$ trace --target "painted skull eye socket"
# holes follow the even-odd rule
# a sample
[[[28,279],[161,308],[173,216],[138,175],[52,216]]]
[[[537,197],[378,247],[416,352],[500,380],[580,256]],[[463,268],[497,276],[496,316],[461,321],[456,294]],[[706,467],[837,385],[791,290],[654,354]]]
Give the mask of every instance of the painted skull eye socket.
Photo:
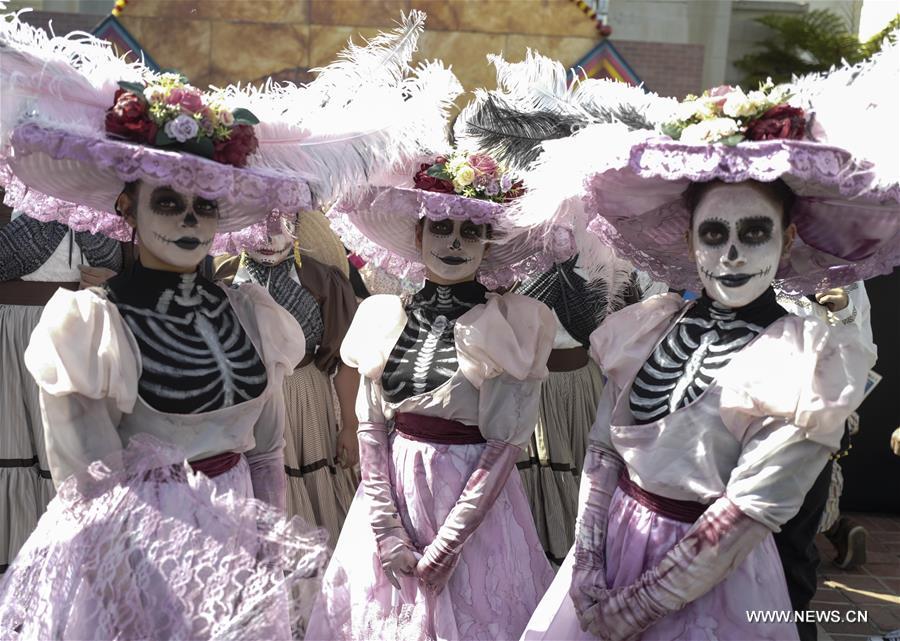
[[[774,224],[772,220],[768,218],[754,218],[740,221],[739,226],[738,236],[741,242],[750,245],[760,245],[765,243],[772,239]]]
[[[698,235],[699,239],[703,244],[714,247],[724,245],[727,241],[729,237],[729,226],[722,221],[718,220],[708,220],[701,223],[698,228]]]
[[[467,221],[462,224],[460,235],[463,239],[472,240],[484,238],[484,225],[477,225],[471,222]]]
[[[150,205],[154,212],[164,215],[178,215],[182,213],[186,210],[186,202],[182,196],[170,188],[161,187],[154,190],[150,199]]]
[[[453,222],[449,220],[433,220],[428,222],[428,229],[433,235],[440,236],[449,236],[453,231]]]
[[[218,206],[216,202],[199,197],[194,200],[193,209],[196,214],[202,217],[216,217],[218,214]]]

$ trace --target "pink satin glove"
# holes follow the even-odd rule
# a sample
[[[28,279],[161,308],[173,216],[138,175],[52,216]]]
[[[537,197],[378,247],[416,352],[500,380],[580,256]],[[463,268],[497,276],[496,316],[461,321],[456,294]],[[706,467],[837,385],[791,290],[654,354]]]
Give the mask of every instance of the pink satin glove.
[[[569,593],[580,621],[587,610],[595,604],[593,590],[606,587],[606,577],[605,548],[609,506],[623,467],[623,462],[611,452],[590,442],[585,459],[580,490],[579,503],[580,508],[576,524],[576,530],[573,573]]]
[[[390,449],[387,429],[384,424],[361,422],[357,431],[360,459],[360,469],[364,496],[368,507],[370,524],[376,539],[379,559],[387,579],[395,588],[400,589],[397,574],[410,575],[415,568],[418,558],[415,553],[415,549],[401,521],[392,487],[390,473]]]
[[[670,613],[678,611],[705,594],[728,576],[770,532],[767,527],[747,516],[727,498],[722,497],[710,506],[679,542],[661,561],[657,566],[647,571],[633,584],[615,589],[597,589],[591,591],[596,604],[587,610],[581,619],[582,627],[601,639],[612,641],[624,641],[634,637]]]
[[[251,483],[255,498],[266,502],[283,511],[286,507],[286,479],[284,466],[283,449],[263,454],[254,454],[246,456],[250,470]]]
[[[415,573],[426,586],[438,593],[443,590],[453,573],[464,545],[481,523],[504,487],[522,451],[517,446],[499,441],[488,441],[475,468],[454,507],[440,528],[435,538],[426,548]]]

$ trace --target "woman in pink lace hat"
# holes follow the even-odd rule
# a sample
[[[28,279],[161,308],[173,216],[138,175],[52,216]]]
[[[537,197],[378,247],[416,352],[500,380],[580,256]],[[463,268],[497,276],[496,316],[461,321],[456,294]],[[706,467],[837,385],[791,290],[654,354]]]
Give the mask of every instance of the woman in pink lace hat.
[[[413,187],[378,187],[359,200],[331,209],[332,224],[351,251],[398,275],[426,280],[406,306],[394,295],[375,295],[363,300],[340,351],[345,363],[358,369],[364,378],[357,407],[362,481],[330,563],[307,639],[504,639],[517,637],[552,578],[515,465],[533,430],[538,410],[539,391],[554,333],[553,315],[545,305],[520,295],[491,293],[487,286],[504,285],[552,261],[522,234],[504,236],[506,203],[518,193],[520,185],[488,155],[458,152],[421,165]]]
[[[776,302],[771,283],[804,292],[881,274],[900,261],[900,189],[891,173],[835,144],[812,140],[819,97],[809,88],[792,96],[784,87],[766,87],[746,95],[738,89],[718,89],[682,103],[663,136],[612,125],[591,126],[544,156],[545,171],[564,167],[567,158],[607,145],[596,169],[585,177],[585,209],[593,218],[590,228],[624,257],[674,287],[703,292],[691,303],[674,294],[660,295],[609,316],[591,336],[591,355],[609,376],[591,433],[585,465],[575,545],[531,620],[523,639],[797,639],[794,620],[753,618],[762,613],[793,611],[773,534],[797,512],[806,493],[840,442],[844,421],[861,401],[866,374],[876,358],[874,348],[854,326],[832,327],[818,319],[788,315]]]
[[[284,109],[284,119],[261,121],[240,102],[250,94],[235,89],[205,94],[174,73],[157,74],[115,58],[109,45],[88,36],[52,39],[9,15],[0,24],[0,66],[4,87],[2,170],[5,182],[34,216],[116,236],[135,234],[141,250],[138,263],[100,288],[58,292],[47,304],[24,357],[39,388],[49,464],[59,493],[0,584],[0,635],[39,638],[295,638],[302,635],[312,599],[288,596],[312,594],[325,560],[326,534],[285,516],[283,379],[304,357],[307,343],[298,321],[257,284],[225,289],[205,279],[197,269],[217,240],[260,222],[270,211],[306,211],[327,192],[325,175],[342,170],[347,179],[378,169],[372,158],[355,152],[374,143],[372,121],[315,133]],[[300,173],[261,165],[273,152],[281,155],[293,143]],[[308,110],[307,116],[329,117],[316,87],[307,97],[323,111]],[[269,84],[270,101],[278,107],[285,96]],[[384,94],[404,103],[400,90]],[[337,95],[340,80],[327,88]],[[340,163],[346,154],[355,164]]]

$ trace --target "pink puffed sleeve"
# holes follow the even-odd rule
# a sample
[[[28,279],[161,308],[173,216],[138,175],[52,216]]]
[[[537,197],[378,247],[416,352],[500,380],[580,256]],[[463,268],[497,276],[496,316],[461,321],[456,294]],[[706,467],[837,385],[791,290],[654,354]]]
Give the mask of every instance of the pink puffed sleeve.
[[[460,368],[466,379],[479,389],[485,380],[505,373],[518,380],[534,379],[541,380],[548,375],[546,363],[550,353],[556,329],[556,322],[552,311],[545,305],[531,298],[517,294],[496,295],[490,293],[486,304],[477,306],[459,318],[455,326],[455,338]]]
[[[365,379],[378,380],[392,351],[406,324],[407,318],[400,297],[392,295],[374,295],[363,300],[357,311],[341,345],[340,354],[344,363],[350,367],[358,370]]]
[[[736,355],[727,369],[720,374],[718,382],[722,388],[720,415],[730,431],[740,439],[755,420],[761,417],[781,418],[804,431],[805,437],[832,448],[838,448],[842,436],[844,420],[861,404],[868,370],[874,365],[876,358],[875,348],[855,326],[830,326],[818,318],[788,316],[759,336],[753,344]]]
[[[77,292],[61,289],[47,302],[24,355],[24,360],[39,389],[46,450],[52,479],[57,486],[70,475],[83,470],[92,462],[122,451],[123,445],[118,433],[118,426],[123,413],[132,413],[136,400],[141,369],[138,347],[115,306],[98,290],[85,290]]]
[[[490,295],[486,304],[477,306],[459,318],[455,325],[455,338],[460,369],[467,380],[479,390],[479,428],[486,441],[499,441],[521,447],[526,445],[537,422],[540,398],[540,383],[549,374],[546,365],[552,346],[556,328],[556,321],[552,311],[542,303],[519,294],[507,294],[502,296]]]
[[[137,398],[137,385],[140,374],[139,352],[116,307],[95,289],[74,292],[60,288],[47,303],[24,356],[26,365],[41,390],[53,396],[61,396],[74,393],[93,399],[112,399],[120,411],[130,414]]]
[[[644,363],[667,327],[687,304],[677,293],[654,296],[646,300],[628,306],[606,317],[600,325],[590,336],[590,355],[605,375],[614,382],[619,389],[623,389],[632,380]]]
[[[741,445],[741,453],[727,483],[725,496],[745,514],[776,531],[796,514],[805,496],[832,453],[838,448],[846,419],[862,400],[866,372],[874,364],[875,353],[856,327],[830,327],[820,319],[789,316],[772,325],[750,345],[740,352],[720,375],[717,383],[721,388],[719,416]]]

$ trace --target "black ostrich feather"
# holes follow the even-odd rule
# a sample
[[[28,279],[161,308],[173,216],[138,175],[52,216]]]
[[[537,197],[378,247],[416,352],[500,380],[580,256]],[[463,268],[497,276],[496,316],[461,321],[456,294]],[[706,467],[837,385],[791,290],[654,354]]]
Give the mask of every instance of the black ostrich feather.
[[[456,122],[456,136],[460,142],[468,143],[516,169],[524,169],[541,154],[541,144],[545,141],[568,137],[590,122],[590,117],[542,110],[534,111],[525,111],[516,108],[495,94],[481,93],[476,100],[465,108]]]

